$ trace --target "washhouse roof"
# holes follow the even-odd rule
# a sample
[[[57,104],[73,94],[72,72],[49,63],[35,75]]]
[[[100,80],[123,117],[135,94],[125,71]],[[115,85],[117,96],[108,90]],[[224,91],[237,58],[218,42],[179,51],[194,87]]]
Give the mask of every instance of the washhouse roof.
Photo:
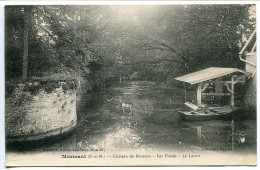
[[[235,68],[228,68],[214,67],[210,67],[206,69],[205,69],[195,72],[182,76],[175,78],[177,80],[185,82],[191,84],[195,84],[209,80],[224,76],[229,74],[236,73],[243,73],[245,74],[246,72],[242,70]]]

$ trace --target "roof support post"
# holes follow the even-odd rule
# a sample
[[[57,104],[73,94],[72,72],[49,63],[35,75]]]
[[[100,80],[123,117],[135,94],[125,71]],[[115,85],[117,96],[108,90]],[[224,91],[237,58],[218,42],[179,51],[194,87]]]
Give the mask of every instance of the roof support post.
[[[201,83],[198,83],[197,92],[197,103],[198,107],[201,107]]]
[[[231,95],[231,99],[230,103],[233,108],[234,106],[234,83],[235,85],[234,79],[234,75],[232,75],[231,78],[231,93],[230,91]]]
[[[185,103],[187,100],[187,86],[188,85],[184,84],[184,97]]]
[[[226,82],[225,84],[227,88],[227,89],[230,93],[231,97],[230,99],[230,103],[231,107],[234,107],[234,86],[236,82],[234,80],[234,75],[232,75],[231,78],[231,87],[229,87],[229,86]]]

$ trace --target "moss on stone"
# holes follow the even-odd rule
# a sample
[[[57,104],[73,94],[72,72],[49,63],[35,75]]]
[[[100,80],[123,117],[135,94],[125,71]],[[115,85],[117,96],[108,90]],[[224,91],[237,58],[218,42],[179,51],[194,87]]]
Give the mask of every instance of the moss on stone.
[[[79,85],[80,84],[76,81],[78,80],[32,80],[22,85],[25,85],[20,89],[26,92],[28,92],[32,95],[36,95],[41,89],[45,91],[47,94],[51,93],[56,89],[60,87],[62,87],[64,93],[65,93],[69,90],[77,90]],[[19,83],[15,82],[9,82],[7,83],[6,84],[6,95],[7,97],[11,95],[12,95],[16,88],[21,88],[16,85]]]
[[[24,89],[24,91],[28,92],[32,95],[36,95],[39,91],[41,88],[39,85],[26,85]]]
[[[9,97],[14,91],[17,86],[15,85],[17,84],[7,84],[5,88],[6,93],[6,97]]]

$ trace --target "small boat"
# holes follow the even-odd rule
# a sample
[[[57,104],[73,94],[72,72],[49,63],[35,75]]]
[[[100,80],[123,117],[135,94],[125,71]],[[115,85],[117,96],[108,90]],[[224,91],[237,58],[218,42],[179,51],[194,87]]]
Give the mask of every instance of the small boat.
[[[236,106],[237,105],[235,99],[235,84],[240,83],[244,84],[247,76],[251,74],[236,68],[229,68],[212,67],[192,73],[179,77],[174,79],[187,83],[185,85],[185,101],[187,92],[186,90],[187,84],[192,85],[197,84],[197,88],[196,92],[197,94],[196,99],[197,103],[196,105],[190,102],[183,103],[189,108],[178,111],[182,120],[202,120],[227,119],[232,118],[240,115],[236,115],[241,108]],[[205,99],[210,96],[212,100],[210,104]],[[228,103],[223,104],[224,102],[224,98],[228,97],[229,99]]]
[[[182,120],[188,120],[186,121],[197,120],[216,120],[223,119],[227,120],[232,118],[234,113],[240,109],[234,107],[234,108],[226,106],[227,107],[216,107],[202,108],[201,110],[193,111],[195,110],[185,111],[178,111],[179,114]]]

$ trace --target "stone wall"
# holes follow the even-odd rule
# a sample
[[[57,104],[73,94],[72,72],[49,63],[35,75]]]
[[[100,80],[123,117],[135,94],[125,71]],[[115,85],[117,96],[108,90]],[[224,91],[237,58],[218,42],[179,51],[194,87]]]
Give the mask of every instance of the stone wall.
[[[63,133],[71,129],[75,126],[77,122],[76,105],[76,89],[66,88],[65,90],[63,86],[67,84],[67,82],[56,82],[57,85],[51,90],[47,90],[41,87],[36,92],[28,91],[28,87],[37,86],[40,82],[36,82],[27,84],[17,84],[10,95],[6,96],[5,115],[6,131],[6,135],[7,141],[17,141],[32,140],[39,139]]]

